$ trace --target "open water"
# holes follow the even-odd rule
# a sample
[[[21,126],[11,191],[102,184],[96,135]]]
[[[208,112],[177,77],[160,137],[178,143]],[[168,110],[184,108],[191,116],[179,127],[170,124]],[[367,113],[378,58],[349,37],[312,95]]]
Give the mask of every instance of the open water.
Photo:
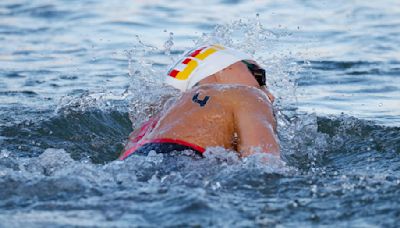
[[[178,1],[156,0],[152,1],[32,0],[1,0],[0,5],[0,227],[157,227],[161,226],[270,227],[338,226],[343,227],[399,227],[400,216],[400,1],[392,1],[305,1],[297,0],[275,1],[208,0]],[[283,161],[277,160],[264,165],[262,153],[240,161],[233,153],[219,148],[209,148],[204,159],[195,161],[181,155],[173,162],[159,154],[150,154],[146,157],[128,159],[123,162],[115,161],[129,133],[161,108],[166,99],[177,97],[176,91],[161,86],[162,75],[170,64],[186,49],[204,42],[216,42],[241,49],[253,55],[267,70],[269,86],[276,96]]]

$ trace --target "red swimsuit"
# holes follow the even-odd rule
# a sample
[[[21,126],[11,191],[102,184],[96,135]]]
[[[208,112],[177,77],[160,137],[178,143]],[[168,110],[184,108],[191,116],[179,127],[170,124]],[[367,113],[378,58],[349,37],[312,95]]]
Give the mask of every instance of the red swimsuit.
[[[199,153],[199,154],[203,154],[205,150],[203,147],[179,139],[163,138],[154,139],[146,140],[142,140],[147,133],[151,132],[158,122],[158,119],[152,118],[143,124],[137,136],[131,139],[125,147],[125,151],[121,155],[118,160],[123,160],[135,152],[144,150],[153,149],[157,151],[155,152],[162,153],[167,153],[171,151],[193,150]]]

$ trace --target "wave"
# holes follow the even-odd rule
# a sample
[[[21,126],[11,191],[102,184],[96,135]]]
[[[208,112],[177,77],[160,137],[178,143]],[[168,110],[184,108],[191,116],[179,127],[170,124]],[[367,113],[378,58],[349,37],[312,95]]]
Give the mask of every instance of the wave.
[[[226,207],[230,208],[229,216],[237,216],[228,224],[237,225],[244,221],[250,224],[267,224],[291,221],[290,213],[306,214],[307,218],[297,218],[305,222],[318,218],[333,219],[334,215],[341,217],[351,212],[353,219],[362,216],[356,213],[364,204],[378,216],[382,207],[393,209],[379,193],[383,191],[386,196],[398,195],[400,160],[400,132],[398,127],[388,127],[348,116],[317,116],[310,114],[285,115],[285,126],[280,125],[280,129],[292,130],[281,134],[281,142],[284,146],[284,161],[274,159],[264,154],[256,154],[242,160],[233,153],[222,148],[208,148],[204,159],[196,160],[189,155],[169,157],[163,154],[150,153],[146,156],[132,156],[123,162],[115,160],[132,125],[127,111],[111,111],[96,109],[76,110],[70,107],[45,120],[27,120],[2,127],[0,131],[1,138],[0,169],[0,209],[9,211],[0,216],[2,224],[23,224],[25,220],[37,225],[56,222],[40,216],[57,217],[57,225],[92,225],[106,218],[109,225],[122,226],[127,220],[147,227],[162,223],[170,226],[204,224],[204,217],[217,226],[226,224]],[[361,204],[345,210],[329,207],[331,201],[341,204]],[[379,199],[382,206],[369,204]],[[170,220],[171,216],[178,219]],[[20,212],[12,214],[16,210]]]

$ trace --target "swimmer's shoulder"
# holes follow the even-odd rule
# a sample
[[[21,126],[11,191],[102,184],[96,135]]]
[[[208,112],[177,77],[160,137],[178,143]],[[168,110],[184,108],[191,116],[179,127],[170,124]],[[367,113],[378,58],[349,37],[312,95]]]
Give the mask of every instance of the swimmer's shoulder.
[[[198,86],[189,91],[192,95],[198,93],[214,97],[218,99],[222,99],[226,101],[232,101],[235,103],[261,102],[270,103],[270,101],[266,94],[260,89],[249,86],[241,85],[232,85],[210,84]]]

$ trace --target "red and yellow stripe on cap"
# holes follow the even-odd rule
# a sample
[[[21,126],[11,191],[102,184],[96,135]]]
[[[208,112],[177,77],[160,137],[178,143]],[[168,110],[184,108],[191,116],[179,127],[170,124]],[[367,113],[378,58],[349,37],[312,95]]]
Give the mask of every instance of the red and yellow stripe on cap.
[[[225,49],[225,48],[219,45],[210,45],[212,46],[207,46],[196,49],[195,50],[188,53],[183,60],[178,61],[178,63],[169,71],[168,75],[179,80],[187,80],[191,74],[198,66],[199,65],[198,60],[202,61],[203,60],[217,51]],[[176,68],[180,65],[185,65],[182,71]]]

